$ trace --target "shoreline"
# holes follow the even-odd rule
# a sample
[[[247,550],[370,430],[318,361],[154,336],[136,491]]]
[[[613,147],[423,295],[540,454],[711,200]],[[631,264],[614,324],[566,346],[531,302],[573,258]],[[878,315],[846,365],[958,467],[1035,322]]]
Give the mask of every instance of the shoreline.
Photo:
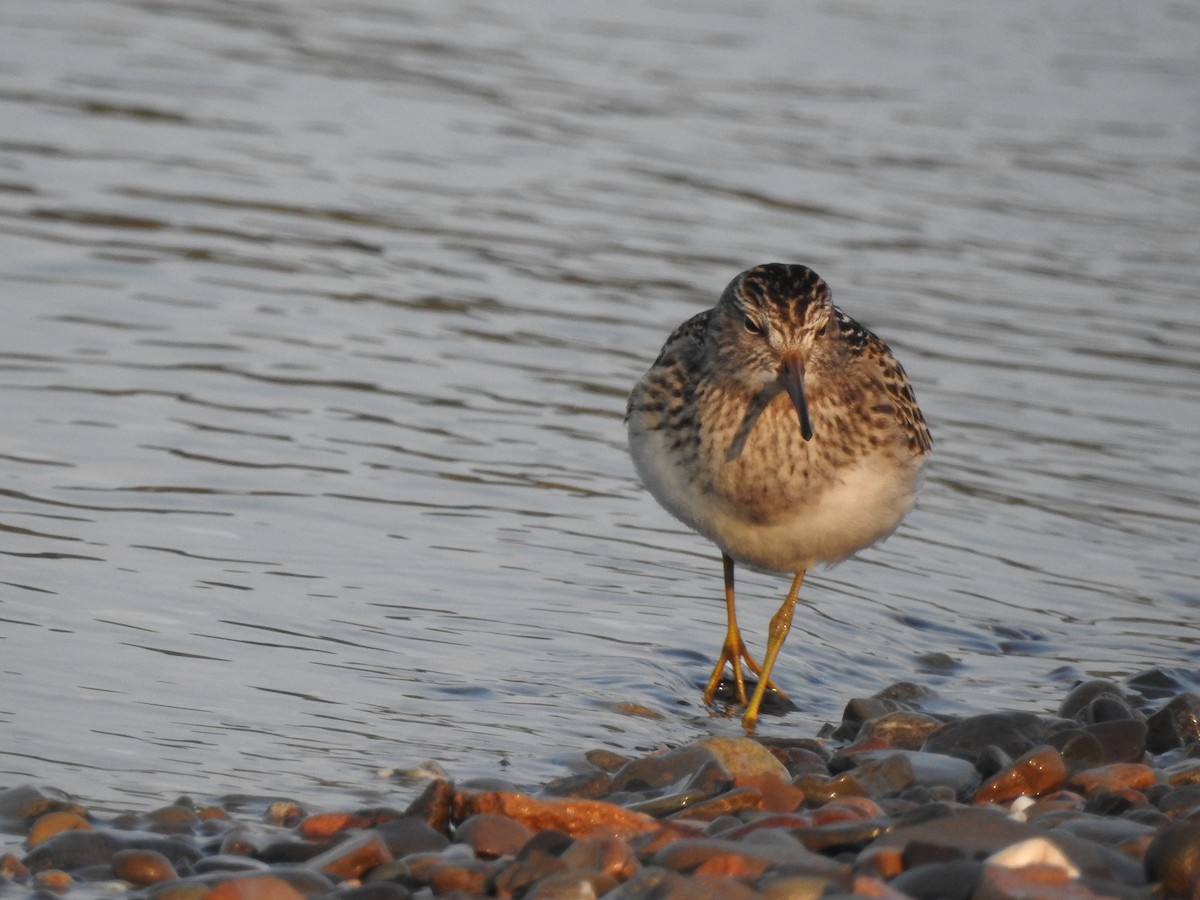
[[[809,737],[712,737],[632,758],[601,749],[587,753],[588,768],[524,792],[501,778],[445,779],[437,773],[411,803],[344,809],[309,809],[292,800],[233,796],[209,804],[182,798],[151,811],[99,815],[52,788],[25,784],[0,787],[0,895],[102,897],[129,893],[157,900],[238,900],[335,896],[358,900],[406,900],[411,897],[526,897],[539,900],[723,897],[785,900],[841,894],[888,897],[1200,897],[1200,699],[1164,669],[1150,669],[1119,683],[1086,680],[1065,695],[1055,715],[1008,711],[953,716],[923,711],[921,703],[931,692],[906,682],[848,703],[840,724]]]

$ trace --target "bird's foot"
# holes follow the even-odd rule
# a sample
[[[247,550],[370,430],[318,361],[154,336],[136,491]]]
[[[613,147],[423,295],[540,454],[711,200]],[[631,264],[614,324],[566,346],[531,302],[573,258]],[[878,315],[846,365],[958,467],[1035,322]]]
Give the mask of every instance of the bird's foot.
[[[761,676],[761,666],[750,654],[738,635],[730,635],[726,640],[703,694],[704,703],[711,706],[718,698],[723,702],[743,707],[748,703],[747,683],[743,670],[743,665],[755,676]],[[768,678],[765,688],[790,707],[790,701],[785,693]],[[732,673],[732,679],[726,679],[725,675],[727,663]],[[750,685],[752,689],[756,686],[756,682],[751,680]]]

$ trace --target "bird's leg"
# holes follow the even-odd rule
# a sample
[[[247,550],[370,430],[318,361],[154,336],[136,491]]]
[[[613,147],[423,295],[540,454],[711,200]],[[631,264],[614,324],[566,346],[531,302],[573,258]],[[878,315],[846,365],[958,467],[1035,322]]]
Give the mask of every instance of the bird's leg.
[[[767,648],[758,685],[743,715],[742,723],[746,732],[753,732],[757,722],[759,709],[767,686],[773,687],[769,681],[769,675],[784,642],[789,632],[798,595],[805,573],[800,571],[795,576],[786,599],[772,618],[769,626]]]
[[[727,632],[722,649],[704,692],[703,699],[706,704],[711,704],[722,677],[727,661],[733,669],[736,702],[745,705],[747,697],[742,669],[742,662],[756,675],[761,675],[761,668],[749,653],[740,635],[736,620],[735,607],[734,572],[734,561],[726,554],[722,554],[727,615]],[[767,684],[771,689],[783,695],[774,684]]]

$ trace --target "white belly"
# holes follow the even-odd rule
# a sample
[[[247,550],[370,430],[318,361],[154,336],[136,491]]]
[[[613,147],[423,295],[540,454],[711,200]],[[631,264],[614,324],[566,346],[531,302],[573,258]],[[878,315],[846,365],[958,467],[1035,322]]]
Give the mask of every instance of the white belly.
[[[671,464],[672,455],[663,444],[663,431],[642,431],[631,421],[630,444],[635,465],[646,487],[670,513],[706,537],[736,561],[753,568],[782,573],[797,573],[818,563],[833,564],[891,534],[914,502],[919,485],[923,458],[897,459],[894,448],[887,448],[838,470],[836,479],[819,482],[814,489],[767,520],[757,520],[725,497],[700,490],[680,467]]]

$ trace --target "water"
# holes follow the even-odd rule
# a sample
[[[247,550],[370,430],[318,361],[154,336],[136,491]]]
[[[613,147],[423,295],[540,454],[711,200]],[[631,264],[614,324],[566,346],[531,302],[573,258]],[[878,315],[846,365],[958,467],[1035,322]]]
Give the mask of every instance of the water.
[[[697,697],[721,638],[720,568],[713,549],[669,519],[637,485],[624,450],[623,399],[674,324],[711,303],[736,271],[769,259],[813,264],[846,310],[885,336],[905,363],[934,432],[936,455],[919,507],[891,540],[805,583],[805,605],[776,672],[802,709],[764,722],[761,734],[811,734],[850,699],[912,677],[938,690],[942,709],[1051,709],[1077,676],[1124,676],[1153,665],[1197,671],[1200,325],[1196,236],[1200,231],[1200,15],[1183,3],[893,3],[608,4],[602,12],[555,4],[62,1],[0,10],[0,583],[0,784],[54,784],[102,807],[154,806],[179,794],[285,793],[319,805],[412,794],[379,773],[434,758],[456,776],[505,773],[524,785],[562,774],[592,746],[630,752],[738,730],[736,720],[710,719]],[[742,579],[742,625],[757,648],[786,582],[752,574]],[[925,672],[920,657],[947,652],[959,665]]]

